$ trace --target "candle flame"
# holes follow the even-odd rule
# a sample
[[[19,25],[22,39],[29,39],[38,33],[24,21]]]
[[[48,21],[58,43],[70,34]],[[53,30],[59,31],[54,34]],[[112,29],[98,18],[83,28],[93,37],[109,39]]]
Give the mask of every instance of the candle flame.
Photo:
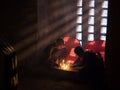
[[[60,69],[68,71],[70,70],[70,63],[69,62],[65,62],[65,60],[62,60],[60,64]]]

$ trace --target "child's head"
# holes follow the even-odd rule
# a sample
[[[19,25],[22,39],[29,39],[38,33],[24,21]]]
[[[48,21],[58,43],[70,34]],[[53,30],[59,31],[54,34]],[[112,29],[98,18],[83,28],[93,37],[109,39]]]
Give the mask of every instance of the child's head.
[[[63,47],[64,43],[64,40],[62,38],[58,38],[55,43],[56,43],[56,46],[61,47]]]
[[[78,46],[74,49],[75,55],[76,53],[79,57],[80,56],[84,54],[84,51],[82,47]]]

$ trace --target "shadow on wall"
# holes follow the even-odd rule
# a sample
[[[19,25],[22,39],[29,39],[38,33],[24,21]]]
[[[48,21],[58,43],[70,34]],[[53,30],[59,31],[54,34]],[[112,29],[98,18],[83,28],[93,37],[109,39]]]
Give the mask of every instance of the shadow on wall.
[[[51,1],[47,0],[30,0],[28,4],[27,2],[22,0],[23,1],[13,2],[15,3],[11,2],[6,4],[5,2],[3,3],[6,5],[5,10],[2,14],[3,20],[2,18],[3,24],[3,29],[1,33],[2,33],[3,38],[5,38],[12,44],[15,49],[17,53],[19,64],[20,65],[27,67],[31,67],[41,60],[44,49],[53,41],[57,38],[60,37],[67,36],[65,35],[71,36],[75,36],[76,16],[76,11],[75,13],[76,7],[76,1],[72,0],[61,0],[60,2],[52,0]],[[10,1],[5,1],[7,2],[9,2]]]

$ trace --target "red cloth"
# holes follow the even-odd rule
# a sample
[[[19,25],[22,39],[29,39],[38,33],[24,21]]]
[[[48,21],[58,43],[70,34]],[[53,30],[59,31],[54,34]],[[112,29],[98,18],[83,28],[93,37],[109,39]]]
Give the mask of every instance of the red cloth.
[[[65,43],[65,48],[67,49],[68,53],[66,57],[66,61],[70,63],[74,63],[75,61],[78,57],[74,52],[75,47],[80,46],[80,44],[79,40],[76,40],[78,39],[71,37],[67,36],[63,38]]]
[[[96,52],[100,52],[101,56],[102,55],[104,61],[105,59],[105,47],[106,41],[102,40],[96,40],[94,41],[89,42],[87,45],[85,45],[84,49],[90,51]]]

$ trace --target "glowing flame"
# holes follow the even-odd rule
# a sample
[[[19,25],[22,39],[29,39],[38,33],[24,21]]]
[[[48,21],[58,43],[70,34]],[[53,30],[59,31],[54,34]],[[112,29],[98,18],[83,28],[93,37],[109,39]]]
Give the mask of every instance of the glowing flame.
[[[68,71],[70,70],[70,63],[69,62],[65,62],[65,60],[62,60],[60,64],[60,69]]]

